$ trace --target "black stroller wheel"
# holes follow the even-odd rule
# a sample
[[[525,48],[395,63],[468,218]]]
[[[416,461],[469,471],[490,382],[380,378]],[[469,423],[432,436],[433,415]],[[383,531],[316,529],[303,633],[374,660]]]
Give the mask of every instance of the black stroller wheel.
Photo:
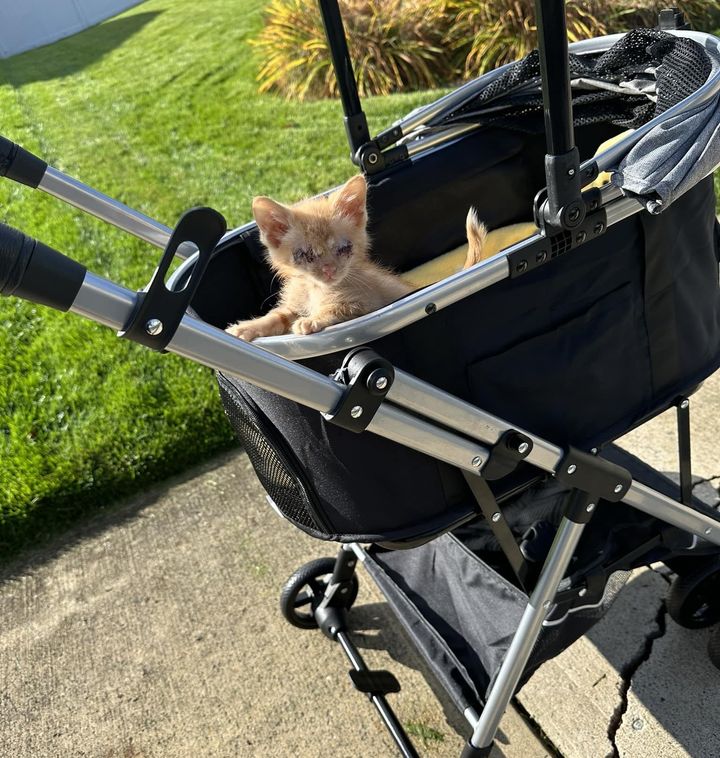
[[[720,670],[720,625],[711,631],[708,643],[708,655],[711,662],[715,667]]]
[[[319,628],[314,616],[314,611],[320,603],[331,578],[336,562],[335,558],[322,558],[308,562],[295,571],[284,585],[280,598],[280,609],[285,619],[295,627],[303,629],[310,629]],[[357,575],[353,573],[343,600],[344,607],[349,609],[357,598],[359,583]]]
[[[720,622],[720,562],[716,559],[698,565],[696,570],[677,577],[672,583],[667,599],[667,609],[670,616],[674,621],[685,628],[694,629],[706,628]]]

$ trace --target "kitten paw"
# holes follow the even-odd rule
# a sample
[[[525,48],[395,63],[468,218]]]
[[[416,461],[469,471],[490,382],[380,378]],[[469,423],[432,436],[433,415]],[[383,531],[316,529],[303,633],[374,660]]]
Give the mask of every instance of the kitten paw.
[[[254,326],[252,321],[241,321],[226,328],[225,331],[233,336],[246,341],[251,341],[263,335],[262,334],[261,330]]]
[[[298,334],[305,335],[318,332],[324,328],[322,324],[316,320],[309,318],[299,318],[293,323],[291,328],[293,333]]]

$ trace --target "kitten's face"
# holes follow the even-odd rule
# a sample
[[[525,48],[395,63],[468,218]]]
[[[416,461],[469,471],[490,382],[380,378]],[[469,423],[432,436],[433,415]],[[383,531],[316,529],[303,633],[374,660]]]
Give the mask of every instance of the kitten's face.
[[[350,180],[329,198],[317,198],[304,201],[290,208],[265,197],[256,197],[253,202],[253,212],[273,265],[281,274],[303,276],[327,286],[341,282],[348,274],[354,262],[366,256],[368,244],[366,228],[366,185],[364,177],[358,176]]]

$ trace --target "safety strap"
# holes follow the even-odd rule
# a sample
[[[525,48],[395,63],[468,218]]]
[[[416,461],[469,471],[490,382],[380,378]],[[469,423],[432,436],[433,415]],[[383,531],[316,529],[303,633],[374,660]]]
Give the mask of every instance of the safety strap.
[[[464,476],[484,516],[520,583],[523,589],[527,589],[527,583],[530,576],[530,566],[524,557],[514,536],[504,517],[492,491],[486,481],[479,475],[463,471]]]

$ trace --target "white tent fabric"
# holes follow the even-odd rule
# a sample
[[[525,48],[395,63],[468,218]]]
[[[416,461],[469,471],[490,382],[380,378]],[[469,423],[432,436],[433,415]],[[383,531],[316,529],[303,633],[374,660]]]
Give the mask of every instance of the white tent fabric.
[[[0,58],[5,58],[55,41],[71,35],[96,24],[137,4],[143,0],[18,0],[14,2],[0,2]]]

